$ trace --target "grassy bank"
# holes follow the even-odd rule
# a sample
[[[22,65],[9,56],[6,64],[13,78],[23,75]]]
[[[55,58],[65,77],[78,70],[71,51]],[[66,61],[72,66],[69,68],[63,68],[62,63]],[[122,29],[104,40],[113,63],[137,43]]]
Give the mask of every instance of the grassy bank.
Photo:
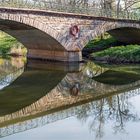
[[[9,35],[2,32],[0,32],[0,55],[8,55],[6,54],[15,55],[26,55],[27,51],[25,47],[14,38],[11,36],[9,36]]]
[[[102,49],[106,49],[108,47],[117,43],[117,40],[108,34],[106,33],[104,36],[100,37],[98,37],[88,43],[85,48],[89,48],[92,49],[90,48],[97,50]]]
[[[85,47],[83,50],[83,56],[85,57],[89,57],[89,53],[90,55],[91,53],[101,51],[111,47],[121,45],[122,43],[117,41],[117,40],[108,34],[106,33],[104,36],[95,38],[95,39],[90,41]]]
[[[84,48],[83,52],[83,56],[89,58],[89,57],[94,60],[106,63],[115,63],[113,64],[120,63],[140,63],[140,45],[127,45],[123,43],[119,42],[114,38],[108,34],[106,33],[104,36],[96,38],[88,43],[86,47]]]
[[[91,56],[94,60],[107,62],[108,63],[140,63],[140,45],[128,45],[124,46],[112,47],[102,51],[93,53],[92,52]]]

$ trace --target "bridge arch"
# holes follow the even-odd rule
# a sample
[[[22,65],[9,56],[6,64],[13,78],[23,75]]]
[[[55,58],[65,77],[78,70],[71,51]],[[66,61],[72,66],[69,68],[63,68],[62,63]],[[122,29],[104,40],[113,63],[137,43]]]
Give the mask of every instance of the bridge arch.
[[[74,60],[73,56],[74,58],[73,51],[71,55],[66,49],[65,46],[61,43],[61,39],[62,35],[59,31],[54,28],[53,27],[53,23],[52,25],[38,20],[36,15],[32,15],[30,16],[22,14],[18,14],[6,13],[6,12],[0,14],[0,30],[4,31],[5,32],[14,37],[25,46],[28,50],[28,57],[35,58],[48,59],[52,60],[65,61],[71,61],[71,59]],[[80,61],[79,60],[79,54],[77,54],[76,59],[76,61]]]
[[[96,28],[95,29],[91,29],[88,34],[84,36],[83,40],[80,40],[76,43],[80,45],[82,49],[89,43],[89,41],[93,40],[95,38],[100,36],[106,32],[107,32],[118,40],[118,41],[130,44],[140,44],[139,35],[140,37],[140,24],[135,23],[135,22],[130,23],[132,22],[125,23],[117,21],[119,22],[112,22],[104,21],[103,23]]]
[[[45,37],[49,37],[57,42],[60,46],[59,45],[60,49],[59,47],[60,50],[64,50],[64,48],[61,44],[58,37],[61,34],[55,30],[52,26],[41,21],[36,18],[38,17],[31,17],[27,15],[21,14],[22,15],[18,14],[17,14],[4,13],[0,14],[0,24],[1,26],[1,21],[4,26],[4,21],[8,28],[11,29],[13,25],[15,30],[16,28],[17,30],[21,29],[22,31],[22,27],[24,29],[31,29],[29,30],[33,29],[39,31],[37,32],[42,32],[42,35],[44,32],[47,36]],[[17,38],[18,40],[18,36],[14,36]],[[31,35],[34,36],[34,34]],[[6,33],[6,30],[5,31]]]

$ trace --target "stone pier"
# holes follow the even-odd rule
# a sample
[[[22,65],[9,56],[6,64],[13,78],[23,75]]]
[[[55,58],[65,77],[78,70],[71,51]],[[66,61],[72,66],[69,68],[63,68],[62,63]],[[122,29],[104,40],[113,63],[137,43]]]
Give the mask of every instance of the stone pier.
[[[55,61],[71,62],[78,62],[82,61],[82,54],[80,50],[80,52],[76,51],[78,52],[75,51],[75,52],[70,51],[72,52],[68,51],[52,51],[46,50],[32,49],[28,49],[27,57],[30,59],[30,58],[35,59],[45,59]]]

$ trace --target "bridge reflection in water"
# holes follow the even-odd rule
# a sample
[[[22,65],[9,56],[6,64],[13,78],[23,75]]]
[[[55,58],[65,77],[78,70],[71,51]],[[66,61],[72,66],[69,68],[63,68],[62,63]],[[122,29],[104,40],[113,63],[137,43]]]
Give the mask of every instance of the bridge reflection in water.
[[[5,75],[5,79],[11,79],[5,82],[5,88],[0,91],[0,137],[8,136],[13,134],[31,129],[66,118],[73,116],[75,116],[82,121],[87,119],[92,113],[94,120],[99,120],[103,123],[106,118],[115,119],[116,117],[117,127],[124,128],[123,121],[127,122],[125,121],[132,119],[136,121],[139,120],[138,116],[130,111],[131,106],[128,101],[129,98],[136,96],[140,94],[140,66],[126,66],[116,67],[102,66],[89,62],[87,64],[67,66],[62,66],[58,63],[39,63],[32,61],[28,62],[24,72],[24,62],[20,67],[12,65],[9,60],[8,66],[11,71],[6,73]],[[0,67],[0,71],[5,70],[4,65],[8,63],[3,63]],[[95,129],[96,125],[95,126],[93,122],[89,128]],[[116,76],[117,77],[112,77],[112,73]],[[15,72],[12,72],[13,68]],[[3,60],[6,62],[8,60]],[[22,75],[19,77],[17,76]]]

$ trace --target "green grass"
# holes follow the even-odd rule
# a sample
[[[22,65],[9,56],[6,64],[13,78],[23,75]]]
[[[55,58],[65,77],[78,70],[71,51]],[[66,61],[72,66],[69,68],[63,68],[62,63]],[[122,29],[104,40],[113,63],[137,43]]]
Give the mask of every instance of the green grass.
[[[109,63],[140,63],[140,45],[128,45],[124,44],[120,46],[117,46],[123,43],[119,42],[114,38],[108,34],[107,33],[103,36],[102,40],[101,37],[95,39],[89,42],[85,49],[86,50],[88,50],[88,53],[91,53],[91,57],[95,60],[102,61]]]
[[[116,42],[117,42],[116,39],[111,36],[107,34],[106,33],[103,37],[103,39],[101,39],[101,37],[96,38],[88,43],[86,46],[86,48],[95,48],[93,49],[105,48]]]
[[[12,37],[8,35],[2,34],[4,35],[0,34],[0,54],[5,54],[9,52],[11,48],[11,46],[12,46],[17,42],[16,39],[15,39]]]
[[[124,46],[112,47],[107,49],[99,52],[94,53],[93,52],[91,56],[95,59],[98,59],[108,61],[108,62],[112,61],[116,62],[114,61],[121,62],[138,62],[136,63],[140,62],[140,45],[126,45],[128,46]]]
[[[4,55],[9,54],[12,52],[12,54],[14,49],[15,53],[17,51],[20,46],[22,49],[23,54],[26,54],[26,51],[23,45],[16,40],[16,39],[9,35],[2,32],[0,32],[0,55]]]

